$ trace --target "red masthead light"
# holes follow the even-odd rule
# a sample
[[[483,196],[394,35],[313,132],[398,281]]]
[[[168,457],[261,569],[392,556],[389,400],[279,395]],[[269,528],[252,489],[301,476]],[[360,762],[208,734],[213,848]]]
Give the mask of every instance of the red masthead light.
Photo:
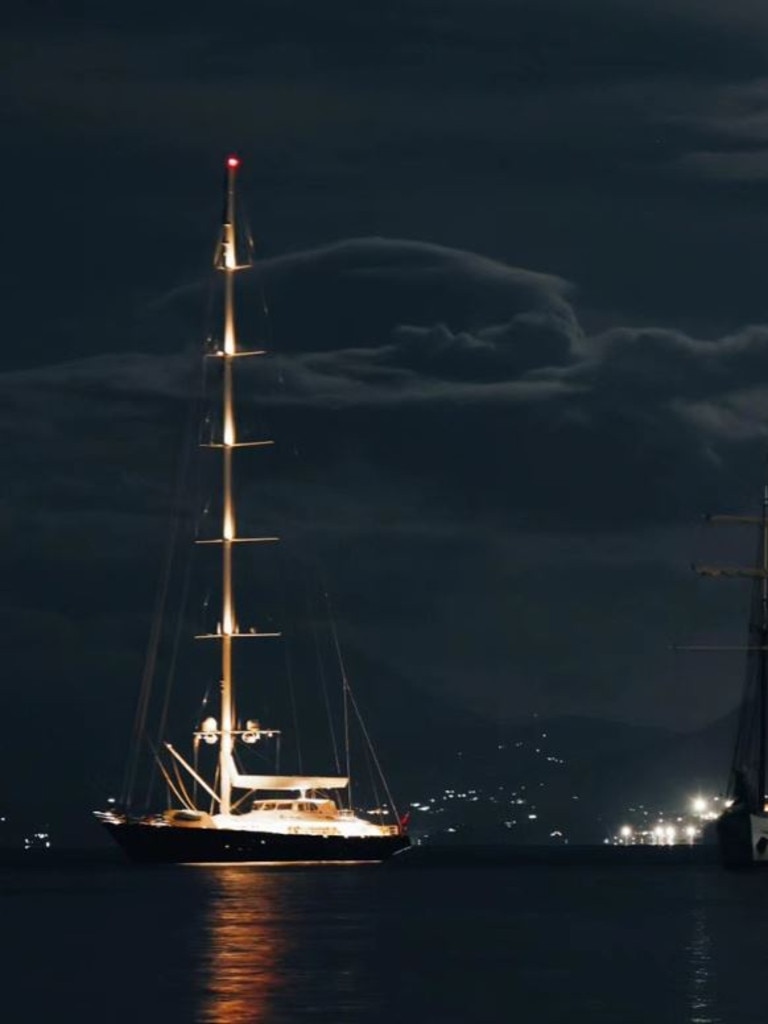
[[[231,169],[235,169],[239,167],[241,161],[238,157],[234,156],[229,156],[227,159],[227,167]]]

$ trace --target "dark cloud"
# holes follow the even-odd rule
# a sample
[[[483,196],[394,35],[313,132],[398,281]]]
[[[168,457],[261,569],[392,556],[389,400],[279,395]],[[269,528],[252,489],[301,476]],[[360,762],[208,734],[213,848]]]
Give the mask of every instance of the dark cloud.
[[[348,3],[235,5],[224,24],[209,4],[104,10],[84,5],[69,17],[46,7],[44,31],[36,12],[9,17],[0,63],[7,99],[6,170],[8,191],[21,200],[9,210],[6,318],[16,342],[7,357],[19,365],[136,346],[135,311],[177,281],[188,280],[201,270],[218,209],[210,190],[222,154],[233,146],[243,151],[255,225],[268,253],[307,249],[329,239],[372,234],[422,238],[578,280],[584,290],[583,314],[591,322],[660,322],[699,332],[729,330],[762,314],[757,267],[764,219],[759,201],[747,212],[742,194],[699,191],[701,172],[759,179],[760,156],[720,153],[722,134],[744,122],[745,149],[766,70],[759,7],[744,1],[724,9],[700,3],[659,4],[598,0],[552,3],[397,3],[382,11],[353,9]],[[40,308],[33,323],[26,313],[36,291],[24,268],[42,265],[58,265],[45,284],[55,316]]]
[[[676,165],[678,169],[687,174],[692,174],[728,182],[762,182],[768,178],[768,151],[759,150],[730,151],[699,151],[686,154],[677,161]]]
[[[264,294],[269,298],[272,357],[267,372],[259,366],[241,373],[240,395],[252,416],[269,409],[292,437],[309,436],[304,449],[324,465],[347,455],[346,431],[363,457],[394,475],[424,472],[447,497],[472,479],[489,513],[532,516],[541,524],[593,528],[604,522],[671,521],[690,514],[706,489],[736,487],[744,459],[766,438],[766,417],[760,403],[768,366],[768,330],[757,325],[714,340],[700,340],[670,329],[618,328],[591,334],[582,331],[573,302],[573,289],[560,279],[432,245],[369,238],[266,261],[240,281],[241,308],[261,310]],[[179,413],[192,378],[191,359],[177,352],[165,356],[117,355],[6,375],[2,384],[10,406],[8,430],[22,432],[40,433],[43,439],[98,423],[108,411],[127,427],[151,421],[163,401]],[[192,334],[189,317],[203,305],[199,289],[184,289],[156,305],[147,335],[170,344]],[[559,483],[587,481],[561,510],[553,500]],[[241,316],[245,336],[259,338],[259,316]],[[646,475],[652,463],[662,485],[649,494]],[[519,471],[527,481],[524,493],[512,482]],[[495,482],[492,488],[477,486],[483,477]],[[543,471],[531,473],[532,459]]]
[[[738,602],[728,611],[720,595],[700,596],[689,568],[696,519],[711,508],[749,506],[757,493],[768,428],[768,330],[756,326],[710,341],[667,329],[618,328],[591,334],[580,329],[574,289],[562,280],[431,245],[368,238],[272,260],[241,280],[241,307],[260,306],[263,291],[270,299],[276,353],[238,376],[244,428],[263,421],[279,440],[276,455],[240,471],[243,506],[284,537],[287,547],[328,571],[345,636],[379,662],[418,677],[421,685],[508,716],[527,710],[586,711],[671,723],[685,708],[668,649],[702,627],[738,632]],[[112,355],[0,377],[5,435],[3,474],[14,485],[5,507],[6,536],[18,535],[13,557],[28,561],[27,616],[52,617],[80,636],[116,615],[132,624],[115,652],[132,666],[143,616],[136,597],[150,591],[175,490],[173,460],[188,405],[192,355]],[[185,336],[191,310],[201,307],[199,289],[183,289],[154,307],[166,340]],[[736,692],[699,683],[697,714],[703,719],[726,708]],[[91,670],[83,665],[75,693],[87,689]]]

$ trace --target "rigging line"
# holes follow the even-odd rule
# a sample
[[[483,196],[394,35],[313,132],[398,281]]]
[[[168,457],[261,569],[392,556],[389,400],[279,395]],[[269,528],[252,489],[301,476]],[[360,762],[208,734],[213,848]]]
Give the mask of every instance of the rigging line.
[[[295,680],[293,650],[290,637],[286,636],[283,646],[284,665],[288,684],[288,692],[295,744],[298,772],[303,773],[303,752]],[[270,307],[267,301],[263,275],[260,271],[258,262],[254,262],[252,269],[256,281],[263,316],[265,348],[274,355],[276,350]],[[281,600],[283,619],[288,622],[289,587],[288,582],[288,564],[289,558],[287,550],[281,546],[279,555]],[[277,393],[285,393],[285,383],[281,362],[277,360],[267,360],[267,367],[277,366]],[[284,446],[279,446],[277,460],[278,476],[285,470],[284,457],[280,453],[286,450]],[[278,735],[276,746],[276,765],[278,771],[281,753],[281,737]],[[299,459],[295,446],[291,445],[288,449],[289,454],[297,463]],[[274,377],[266,379],[272,388]]]
[[[182,794],[177,789],[165,765],[160,762],[159,767],[160,771],[163,776],[169,791],[173,793],[178,801],[183,804],[184,800]],[[186,809],[193,809],[191,806]]]
[[[190,589],[191,573],[193,557],[191,551],[186,561],[181,590],[179,612],[173,638],[169,666],[166,678],[166,683],[155,741],[159,745],[165,733],[169,713],[171,696],[176,677],[176,673],[183,632],[183,610],[186,605]]]
[[[144,739],[152,754],[152,767],[150,771],[150,775],[154,780],[156,777],[156,772],[158,767],[162,768],[162,761],[160,755],[151,738],[145,735]],[[146,798],[144,803],[137,806],[146,813],[150,809],[154,785],[148,789]]]
[[[352,697],[340,644],[334,615],[332,611],[329,593],[324,588],[324,594],[329,615],[331,631],[341,677],[343,701],[343,723],[345,750],[345,759],[346,775],[349,781],[347,789],[349,809],[352,809],[353,797],[351,767],[350,734],[349,707],[349,698]]]
[[[172,780],[164,764],[159,752],[150,739],[147,740],[152,752],[155,765],[159,769],[166,783],[167,789],[167,806],[170,807],[170,800],[168,797],[168,791],[172,792],[182,804],[184,801],[181,795],[174,785]]]
[[[264,329],[265,347],[269,352],[274,352],[274,338],[272,329],[271,312],[269,305],[267,301],[263,275],[260,271],[258,262],[254,261],[252,265],[253,274],[256,280],[261,309],[264,320]],[[278,380],[282,384],[282,375],[278,366]],[[253,255],[253,239],[249,237],[251,247],[250,251]]]
[[[164,767],[162,756],[158,748],[149,736],[145,736],[145,741],[151,750],[153,766],[150,775],[152,782],[147,791],[145,802],[142,806],[145,811],[148,811],[152,804],[154,786],[158,769],[163,776],[167,784],[170,785],[168,781],[168,774]],[[166,800],[168,807],[172,806],[171,805],[166,793]]]
[[[334,724],[326,673],[321,651],[316,617],[312,614],[314,610],[309,583],[306,585],[306,600],[311,627],[318,673],[327,719],[337,774],[341,775],[341,765],[335,728]]]
[[[174,552],[170,542],[163,562],[153,612],[152,623],[146,651],[143,671],[131,738],[130,753],[121,795],[121,802],[124,807],[129,807],[132,802],[141,744],[141,738],[145,732],[153,680],[161,634],[162,621],[169,588]]]
[[[162,565],[154,605],[152,623],[148,640],[142,677],[132,733],[131,746],[121,797],[122,806],[128,807],[133,798],[141,746],[141,737],[145,734],[152,687],[162,633],[162,624],[166,607],[175,556],[176,539],[179,526],[179,508],[189,460],[189,446],[184,443],[175,482],[165,558]],[[189,421],[196,404],[194,397],[189,404],[182,438],[186,439]]]
[[[285,670],[288,684],[288,692],[295,740],[298,770],[301,775],[303,771],[303,760],[301,736],[293,668],[293,661],[290,638],[286,637],[283,647],[283,654]],[[281,545],[279,553],[281,601],[283,621],[289,623],[288,608],[288,590],[286,565],[287,561],[287,556]],[[277,754],[279,759],[279,740],[278,739]]]
[[[160,714],[158,721],[155,740],[155,747],[159,747],[165,733],[182,636],[184,610],[187,604],[190,586],[194,546],[189,544],[179,598],[179,604]],[[173,559],[176,548],[179,529],[182,519],[183,494],[185,490],[193,448],[189,441],[184,448],[178,474],[172,518],[172,526],[168,544],[169,560]],[[193,393],[189,405],[183,437],[189,438],[191,425],[198,416],[202,392]],[[155,769],[150,772],[147,796],[148,800],[155,778]],[[156,649],[150,679],[154,677],[156,667],[157,653]],[[165,600],[160,615],[160,621],[164,617]],[[205,368],[203,359],[203,384]]]
[[[381,817],[381,804],[376,777],[374,773],[374,766],[370,744],[363,747],[363,752],[368,775],[368,783],[370,790],[371,796],[374,801],[380,819]]]
[[[186,809],[191,810],[195,809],[194,804],[190,798],[181,774],[179,765],[174,760],[173,768],[178,788],[182,795],[182,801],[185,805]]]
[[[237,799],[231,806],[231,812],[234,813],[238,808],[242,804],[250,797],[254,795],[258,790],[256,789],[251,789],[242,796]]]
[[[382,816],[381,802],[377,781],[373,769],[372,761],[369,749],[366,753],[366,761],[368,769],[369,778],[369,782],[373,795],[378,816],[381,822]]]
[[[200,736],[195,736],[193,740],[193,767],[196,774],[199,774],[200,769],[199,760]],[[198,780],[193,776],[193,806],[197,807],[198,793]]]
[[[258,788],[254,788],[247,791],[232,804],[230,811],[234,813],[241,804],[258,792]],[[233,753],[233,758],[239,773],[241,770],[240,766],[237,762]],[[276,739],[279,745],[279,735]]]
[[[366,742],[370,756],[374,762],[389,803],[395,815],[399,819],[398,811],[376,753],[375,749],[361,713],[356,701],[354,694],[347,684],[348,688],[349,698],[355,713],[357,720]]]

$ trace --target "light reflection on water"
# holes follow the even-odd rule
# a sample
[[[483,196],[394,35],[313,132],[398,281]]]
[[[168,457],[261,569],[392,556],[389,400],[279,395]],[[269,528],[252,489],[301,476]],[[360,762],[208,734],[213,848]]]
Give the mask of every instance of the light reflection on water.
[[[501,1024],[507,1020],[538,1024],[766,1024],[762,979],[768,970],[768,946],[762,940],[768,896],[765,876],[723,873],[719,868],[565,868],[453,869],[365,868],[263,869],[235,866],[227,868],[0,871],[0,986],[3,1007],[24,1007],[24,1016],[0,1016],[10,1024],[59,1020],[63,1005],[76,1007],[79,1024],[326,1024]]]
[[[722,1024],[722,1018],[714,1014],[712,984],[712,938],[709,928],[707,904],[703,904],[692,908],[692,938],[686,949],[689,967],[689,1024]]]
[[[714,941],[712,930],[723,910],[711,901],[711,878],[660,878],[607,873],[583,888],[567,873],[540,876],[517,873],[446,875],[416,872],[381,875],[355,869],[268,870],[232,867],[201,870],[204,894],[196,973],[199,1024],[286,1024],[308,1019],[329,1024],[365,1024],[393,1016],[403,1020],[439,1020],[445,1024],[489,1024],[498,1020],[498,1005],[515,1006],[540,1024],[566,1024],[577,1007],[595,1024],[649,1024],[731,1024],[719,1004],[723,951]],[[638,976],[644,978],[653,997],[638,1001],[632,994]]]
[[[654,884],[651,874],[635,889],[637,879],[609,873],[583,892],[567,873],[545,877],[550,886],[538,888],[536,876],[504,872],[483,880],[472,873],[450,879],[437,873],[381,876],[357,869],[265,870],[235,867],[203,869],[204,909],[196,974],[200,1024],[285,1024],[307,1019],[335,1024],[371,1022],[406,1011],[403,1020],[438,1019],[444,1022],[495,1022],[500,1001],[534,1014],[538,1024],[562,1024],[578,1006],[597,1024],[663,1022],[730,1024],[718,1011],[718,962],[713,944],[709,881],[688,877],[688,894]],[[660,1002],[638,1002],[630,995],[638,969]],[[406,1001],[391,1000],[393,985],[381,982],[388,974]],[[657,929],[660,912],[667,919],[661,933]]]
[[[370,924],[354,904],[355,877],[347,872],[318,868],[306,872],[231,867],[206,869],[210,891],[203,931],[199,982],[202,1002],[197,1020],[203,1024],[260,1024],[264,1022],[293,1021],[306,1015],[317,1021],[354,1021],[366,1016],[375,990],[374,978],[366,977],[364,990],[358,966],[371,944]]]
[[[286,931],[280,899],[281,891],[274,878],[243,868],[211,869],[212,892],[204,932],[207,943],[202,966],[204,1001],[199,1020],[218,1024],[265,1020],[274,992],[282,983],[281,966],[287,947]]]

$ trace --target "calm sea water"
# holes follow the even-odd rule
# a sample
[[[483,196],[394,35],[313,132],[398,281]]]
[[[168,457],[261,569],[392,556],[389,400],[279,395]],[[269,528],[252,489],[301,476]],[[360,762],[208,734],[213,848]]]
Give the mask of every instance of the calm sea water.
[[[4,1019],[10,1024],[74,1019],[80,1022],[255,1024],[259,1022],[476,1022],[656,1024],[766,1024],[768,876],[730,874],[714,866],[569,866],[316,868],[312,869],[194,868],[146,869],[111,867],[0,871],[0,984]]]

